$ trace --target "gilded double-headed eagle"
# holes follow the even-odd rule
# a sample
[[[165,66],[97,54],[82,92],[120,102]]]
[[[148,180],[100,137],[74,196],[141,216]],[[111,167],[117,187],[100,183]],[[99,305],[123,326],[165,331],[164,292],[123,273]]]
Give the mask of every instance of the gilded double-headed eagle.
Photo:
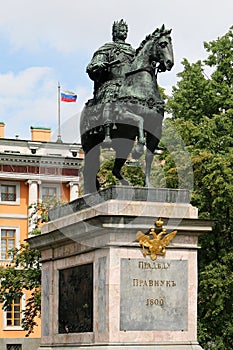
[[[162,229],[163,221],[160,219],[155,222],[155,228],[151,228],[148,232],[144,234],[143,232],[139,231],[137,232],[136,237],[142,247],[143,252],[143,256],[150,255],[152,260],[156,260],[158,254],[164,256],[166,252],[166,251],[165,247],[172,241],[175,236],[177,232],[178,231],[172,231],[171,233],[167,234],[166,233],[166,229]],[[159,233],[157,233],[158,229],[159,227]],[[153,236],[152,240],[151,236]]]

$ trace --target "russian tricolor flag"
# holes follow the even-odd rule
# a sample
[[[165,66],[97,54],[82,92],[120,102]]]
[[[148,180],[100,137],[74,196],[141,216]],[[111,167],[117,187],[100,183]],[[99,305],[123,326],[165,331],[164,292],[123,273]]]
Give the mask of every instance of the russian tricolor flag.
[[[61,90],[61,101],[66,102],[76,102],[77,98],[77,95],[75,93],[68,91],[63,90],[62,92]]]

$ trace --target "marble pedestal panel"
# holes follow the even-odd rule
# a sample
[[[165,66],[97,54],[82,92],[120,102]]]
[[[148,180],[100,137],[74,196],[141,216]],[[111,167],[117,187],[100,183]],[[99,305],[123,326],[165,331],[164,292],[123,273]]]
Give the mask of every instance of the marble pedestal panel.
[[[188,203],[175,203],[140,201],[121,199],[109,199],[99,204],[96,204],[61,217],[56,218],[44,226],[42,235],[29,239],[31,246],[41,250],[42,254],[42,339],[40,350],[112,349],[117,350],[153,349],[162,350],[200,350],[197,340],[197,261],[198,235],[211,230],[211,222],[197,219],[197,210]],[[165,256],[152,261],[149,256],[145,258],[136,239],[136,231],[145,232],[154,225],[155,220],[162,215],[167,232],[177,228],[178,233],[168,247]]]

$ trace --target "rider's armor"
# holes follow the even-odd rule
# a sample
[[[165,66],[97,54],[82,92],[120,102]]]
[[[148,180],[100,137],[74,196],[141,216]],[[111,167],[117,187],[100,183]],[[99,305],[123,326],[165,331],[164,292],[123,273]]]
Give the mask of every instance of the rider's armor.
[[[125,43],[111,42],[104,45],[97,50],[94,55],[90,63],[87,67],[87,72],[92,80],[95,82],[94,87],[94,104],[103,103],[113,102],[117,100],[119,89],[121,85],[126,73],[130,70],[130,65],[135,55],[135,50],[130,46],[132,45]]]

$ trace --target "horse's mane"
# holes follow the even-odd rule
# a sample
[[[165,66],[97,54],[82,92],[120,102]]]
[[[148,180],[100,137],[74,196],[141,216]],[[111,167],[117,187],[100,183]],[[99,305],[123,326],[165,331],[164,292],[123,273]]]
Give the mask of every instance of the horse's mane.
[[[145,39],[144,39],[136,50],[136,54],[138,54],[147,42],[152,38],[152,34],[148,34],[150,35],[147,35]]]
[[[171,32],[171,28],[170,30],[166,29],[164,23],[161,28],[156,28],[156,30],[151,34],[147,35],[145,39],[144,39],[136,50],[136,55],[140,52],[147,42],[153,38],[157,41],[163,36],[166,36],[170,34]]]

